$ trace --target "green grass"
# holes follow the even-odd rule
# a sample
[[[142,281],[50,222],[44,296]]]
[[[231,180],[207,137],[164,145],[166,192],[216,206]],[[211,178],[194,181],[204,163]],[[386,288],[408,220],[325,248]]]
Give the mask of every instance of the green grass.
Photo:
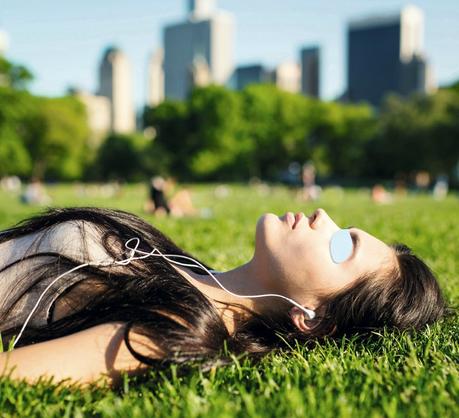
[[[126,380],[117,391],[106,389],[83,390],[43,383],[32,386],[0,378],[0,416],[68,417],[72,416],[137,417],[158,416],[163,417],[255,417],[259,416],[292,417],[459,417],[459,324],[456,317],[413,335],[382,332],[380,337],[364,344],[354,339],[332,341],[312,349],[297,347],[292,353],[271,355],[255,366],[245,359],[235,360],[232,365],[205,373],[198,369],[181,378],[173,367],[168,373],[153,371],[144,381]],[[248,260],[252,254],[256,219],[264,212],[283,213],[287,210],[310,212],[318,206],[322,207],[341,225],[355,225],[388,242],[401,241],[412,247],[436,272],[450,304],[455,305],[459,301],[458,251],[459,231],[459,199],[454,195],[440,202],[423,195],[398,198],[390,205],[375,205],[369,199],[367,190],[355,190],[342,193],[335,189],[327,189],[318,205],[299,203],[288,189],[275,187],[267,195],[258,189],[234,185],[229,187],[230,194],[225,198],[215,198],[213,186],[193,186],[193,201],[198,208],[211,208],[213,218],[157,219],[142,213],[142,206],[146,191],[142,186],[126,186],[118,198],[82,197],[77,195],[74,187],[58,185],[49,190],[55,206],[88,205],[115,207],[134,212],[147,219],[186,249],[218,269],[228,269]],[[39,210],[21,205],[16,196],[0,191],[0,228],[6,227]]]

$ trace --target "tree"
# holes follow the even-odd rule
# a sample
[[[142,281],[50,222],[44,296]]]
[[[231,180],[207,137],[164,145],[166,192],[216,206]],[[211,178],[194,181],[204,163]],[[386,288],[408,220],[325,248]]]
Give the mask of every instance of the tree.
[[[427,170],[433,174],[450,173],[459,160],[459,100],[459,96],[452,91],[440,90],[434,95],[414,95],[405,100],[393,95],[387,99],[382,109],[379,122],[379,134],[371,148],[372,154],[375,158],[375,170],[378,175],[387,177],[402,173],[408,174],[418,170]]]
[[[57,179],[75,179],[81,177],[87,153],[87,141],[89,132],[86,119],[85,108],[78,100],[72,97],[54,98],[56,99],[35,97],[26,91],[27,84],[32,79],[32,75],[25,67],[10,62],[0,56],[0,175],[10,174],[31,175],[41,178],[47,177]]]
[[[146,173],[145,167],[144,152],[148,141],[142,135],[134,134],[111,134],[102,144],[99,150],[96,160],[96,171],[99,177],[105,180],[115,179],[120,180],[135,181],[144,180]]]
[[[26,92],[20,91],[16,91],[8,87],[0,87],[0,176],[9,175],[29,175],[31,168],[31,158],[23,140],[23,136],[27,128],[24,121],[31,108],[31,104],[32,97]]]
[[[301,96],[282,91],[272,85],[250,85],[242,92],[244,105],[243,109],[247,133],[252,142],[251,153],[251,174],[260,177],[277,178],[279,173],[283,169],[293,160],[305,161],[310,158],[311,149],[309,140],[316,116],[316,101]]]
[[[376,118],[371,108],[365,105],[345,105],[333,102],[325,103],[321,104],[321,115],[314,130],[315,142],[315,151],[318,150],[321,160],[319,164],[323,166],[325,173],[343,177],[356,177],[361,176],[366,164],[371,164],[366,153],[367,146],[373,139],[377,130]],[[313,152],[315,159],[318,155]]]
[[[23,66],[12,63],[4,58],[5,57],[0,56],[0,86],[9,87],[15,90],[25,90],[27,86],[33,78],[32,73],[28,69]]]
[[[156,137],[148,149],[151,165],[157,160],[156,168],[160,167],[164,174],[172,175],[184,180],[240,179],[247,178],[248,172],[248,165],[247,158],[250,141],[244,133],[244,129],[240,94],[217,86],[195,89],[186,102],[167,101],[152,109],[147,109],[144,116],[146,126],[153,126],[156,131]],[[167,167],[162,163],[167,162]]]
[[[189,153],[188,162],[188,168],[195,177],[201,179],[242,179],[247,178],[248,174],[247,166],[244,162],[251,145],[244,131],[242,102],[239,93],[227,89],[219,86],[210,86],[205,88],[197,88],[192,92],[189,102],[189,134],[187,140],[187,149]]]
[[[7,175],[27,175],[30,171],[31,164],[30,157],[25,147],[16,134],[6,127],[0,127],[0,177]]]
[[[187,139],[189,134],[189,114],[187,102],[170,101],[166,101],[153,108],[146,108],[144,112],[144,126],[154,128],[156,134],[152,141],[147,147],[145,151],[148,159],[148,165],[152,174],[174,175],[182,179],[191,178],[187,160],[189,156],[189,151]]]
[[[32,110],[25,119],[26,131],[24,135],[25,144],[32,158],[32,175],[38,178],[71,179],[76,179],[82,176],[87,154],[89,133],[84,106],[75,98],[70,96],[61,98],[43,98],[37,97],[33,99],[34,105]]]

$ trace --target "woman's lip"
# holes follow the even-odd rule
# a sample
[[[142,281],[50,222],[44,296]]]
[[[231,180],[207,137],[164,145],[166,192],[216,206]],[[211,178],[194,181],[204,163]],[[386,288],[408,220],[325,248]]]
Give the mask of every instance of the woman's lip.
[[[301,219],[305,217],[305,216],[302,212],[298,212],[297,214],[296,212],[294,219],[295,217],[294,225],[293,223],[292,229],[295,229],[298,224],[301,220]]]
[[[320,215],[320,211],[319,209],[315,211],[308,217],[308,222],[310,227],[312,228],[314,224]]]
[[[295,215],[291,212],[286,212],[285,217],[285,219],[290,228],[293,229],[294,225],[296,221]]]

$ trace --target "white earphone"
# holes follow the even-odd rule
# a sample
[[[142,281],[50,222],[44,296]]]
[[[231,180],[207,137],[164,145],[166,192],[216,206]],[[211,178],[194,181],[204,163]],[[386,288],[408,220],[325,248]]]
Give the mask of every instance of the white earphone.
[[[305,308],[295,301],[285,296],[277,294],[245,295],[239,295],[225,288],[214,275],[212,271],[210,271],[204,266],[196,260],[190,257],[174,254],[162,254],[156,247],[150,252],[145,252],[138,249],[140,243],[140,239],[136,237],[128,240],[125,244],[126,249],[130,250],[130,256],[123,260],[104,260],[93,262],[83,263],[65,272],[57,277],[44,289],[25,321],[18,335],[13,344],[13,348],[15,347],[23,333],[27,325],[38,306],[44,295],[54,283],[66,275],[85,267],[89,266],[98,267],[106,267],[116,265],[127,265],[134,260],[143,259],[152,256],[158,256],[163,258],[170,263],[186,267],[197,267],[204,271],[226,292],[234,296],[242,298],[254,298],[277,297],[284,299],[296,306],[304,312],[310,320],[315,318],[315,311]],[[195,264],[183,263],[172,260],[172,257],[188,260]],[[131,248],[130,243],[135,241],[135,246]],[[136,254],[142,254],[137,257]]]

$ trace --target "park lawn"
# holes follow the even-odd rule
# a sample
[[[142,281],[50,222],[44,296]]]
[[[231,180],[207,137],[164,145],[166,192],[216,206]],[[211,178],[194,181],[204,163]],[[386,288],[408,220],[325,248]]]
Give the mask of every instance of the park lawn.
[[[295,347],[293,352],[272,354],[255,366],[245,359],[235,359],[231,365],[204,374],[198,368],[182,377],[173,366],[167,373],[151,371],[146,380],[126,379],[118,390],[102,389],[82,389],[43,382],[33,386],[0,378],[0,417],[70,417],[77,416],[118,417],[265,417],[455,417],[459,416],[459,322],[455,317],[415,334],[383,331],[370,342],[364,344],[355,339],[339,339],[313,348]],[[266,212],[281,214],[288,210],[310,213],[319,206],[324,208],[340,226],[355,225],[388,242],[404,242],[426,261],[437,274],[450,304],[454,306],[459,302],[458,251],[459,229],[459,200],[457,195],[438,202],[425,195],[413,195],[395,198],[392,204],[376,205],[370,201],[368,190],[342,190],[335,188],[326,189],[319,203],[303,203],[296,200],[294,192],[284,187],[265,188],[258,186],[230,185],[217,191],[214,185],[189,185],[195,205],[203,216],[183,219],[156,218],[141,211],[147,192],[143,185],[125,185],[120,194],[113,197],[103,197],[92,192],[83,195],[77,186],[55,185],[49,188],[53,206],[102,206],[122,209],[134,212],[151,222],[185,249],[217,269],[228,269],[249,260],[253,252],[255,224],[259,216]],[[38,212],[40,208],[23,206],[16,195],[0,191],[0,228],[6,228],[25,217]]]

